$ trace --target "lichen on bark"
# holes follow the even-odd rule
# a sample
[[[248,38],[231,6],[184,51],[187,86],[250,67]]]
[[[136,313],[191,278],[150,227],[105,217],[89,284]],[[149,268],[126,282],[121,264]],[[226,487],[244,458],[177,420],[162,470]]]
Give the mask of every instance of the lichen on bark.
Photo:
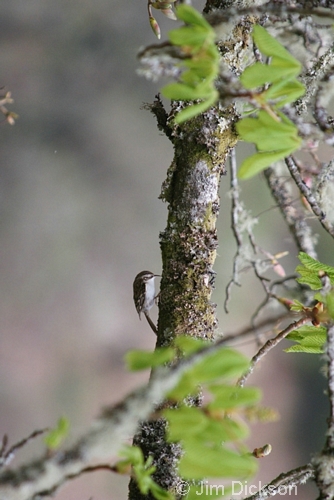
[[[215,273],[213,269],[218,244],[216,222],[220,206],[219,189],[221,176],[225,173],[224,161],[237,140],[233,129],[233,123],[235,119],[235,108],[224,110],[217,107],[174,129],[172,140],[174,147],[174,158],[167,174],[167,178],[162,187],[161,199],[168,203],[168,214],[167,227],[160,235],[160,243],[162,255],[163,267],[159,305],[158,346],[169,344],[176,335],[183,334],[212,339],[217,325],[215,306],[211,301]]]

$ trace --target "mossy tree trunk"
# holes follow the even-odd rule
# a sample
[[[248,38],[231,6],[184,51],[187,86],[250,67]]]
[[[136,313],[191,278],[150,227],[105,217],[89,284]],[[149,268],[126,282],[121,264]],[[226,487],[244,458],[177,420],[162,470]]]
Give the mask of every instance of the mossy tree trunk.
[[[225,161],[236,140],[233,126],[236,116],[234,108],[222,110],[218,107],[178,127],[169,126],[175,110],[172,110],[168,117],[158,97],[151,107],[152,112],[156,115],[159,128],[163,130],[174,144],[174,157],[162,187],[161,199],[168,203],[168,214],[167,227],[160,235],[163,268],[159,301],[159,311],[157,347],[170,345],[177,335],[188,335],[212,340],[217,324],[215,305],[211,301],[215,273],[213,269],[218,242],[216,224],[220,205],[219,192],[220,180],[225,171]],[[160,419],[150,422],[143,422],[133,442],[142,448],[145,456],[152,455],[156,469],[154,478],[157,483],[177,495],[176,487],[179,480],[177,472],[177,463],[180,452],[179,446],[165,443],[165,420]],[[145,496],[140,493],[135,482],[131,480],[129,498],[133,500],[152,499],[151,495]]]

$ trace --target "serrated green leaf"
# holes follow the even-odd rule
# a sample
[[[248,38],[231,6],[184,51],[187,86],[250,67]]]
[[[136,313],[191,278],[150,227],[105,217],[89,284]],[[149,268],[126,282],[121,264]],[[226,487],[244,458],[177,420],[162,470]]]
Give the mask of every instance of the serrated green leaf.
[[[298,253],[298,257],[300,261],[307,269],[319,272],[320,271],[327,273],[331,280],[332,285],[333,284],[334,284],[334,267],[324,264],[315,259],[311,257],[307,254],[303,252]],[[332,283],[332,279],[333,279],[333,283]]]
[[[208,388],[210,392],[214,395],[214,400],[208,403],[208,409],[222,409],[220,410],[233,409],[242,406],[253,405],[257,403],[261,397],[261,392],[258,388],[252,387],[241,388],[234,386],[228,386],[220,384],[218,385],[209,385]]]
[[[323,326],[318,327],[311,325],[304,325],[287,335],[288,339],[297,341],[301,341],[305,340],[307,342],[308,339],[312,338],[316,339],[315,342],[318,345],[322,346],[326,339],[327,329]]]
[[[318,354],[323,352],[323,347],[326,341],[327,336],[327,332],[326,328],[322,326],[318,327],[313,326],[309,325],[305,325],[300,328],[290,333],[287,337],[287,339],[298,343],[286,349],[285,348],[285,352],[298,352],[313,353]]]
[[[296,344],[288,348],[284,349],[284,352],[291,353],[300,353],[317,354],[321,354],[325,351],[322,348],[316,347],[307,346]]]
[[[200,13],[195,9],[189,5],[185,4],[180,4],[176,9],[177,17],[186,23],[201,27],[207,31],[207,33],[212,33],[213,29]]]
[[[318,277],[318,272],[315,272],[302,266],[296,266],[296,272],[301,276],[295,280],[299,283],[308,285],[312,290],[318,290],[322,288],[321,280],[319,276]]]
[[[134,350],[130,351],[125,355],[125,359],[128,369],[134,371],[142,370],[159,366],[172,360],[175,355],[175,351],[170,347],[162,347],[158,348],[154,351]]]
[[[272,58],[272,65],[282,65],[282,67],[291,68],[295,68],[295,75],[299,74],[301,70],[301,64],[272,36],[262,27],[259,25],[255,25],[253,29],[253,38],[259,50],[264,54]],[[282,74],[282,78],[286,75]]]
[[[284,158],[290,154],[296,149],[292,149],[282,150],[277,151],[263,152],[259,152],[246,158],[242,163],[239,170],[238,175],[239,179],[246,179],[250,178],[259,173],[271,165],[271,164]]]

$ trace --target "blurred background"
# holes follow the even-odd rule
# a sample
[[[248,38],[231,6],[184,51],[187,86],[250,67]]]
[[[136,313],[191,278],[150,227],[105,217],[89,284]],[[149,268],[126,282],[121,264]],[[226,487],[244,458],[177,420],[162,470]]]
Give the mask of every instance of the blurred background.
[[[122,357],[130,348],[154,348],[155,339],[145,321],[139,322],[132,300],[132,283],[135,275],[144,268],[160,273],[159,233],[166,225],[167,207],[157,198],[173,153],[170,142],[158,132],[153,115],[141,109],[144,102],[152,102],[162,84],[147,81],[137,75],[136,55],[140,47],[157,42],[148,23],[145,4],[127,4],[118,0],[42,0],[12,0],[2,4],[0,18],[0,87],[11,91],[15,103],[9,108],[20,116],[15,125],[1,124],[0,132],[0,435],[8,434],[11,445],[36,429],[54,425],[62,414],[70,419],[73,439],[81,434],[103,406],[117,402],[129,391],[148,379],[148,373],[132,374],[126,371]],[[314,356],[285,354],[279,346],[263,363],[252,380],[263,388],[264,404],[276,408],[282,417],[278,422],[255,426],[251,446],[261,446],[268,442],[273,446],[273,453],[261,462],[259,478],[263,484],[280,473],[308,462],[312,453],[322,446],[327,412],[325,396],[321,400],[324,381],[319,371],[322,362]],[[230,278],[235,245],[230,228],[229,184],[226,176],[221,183],[221,211],[218,226],[220,245],[216,262],[217,286],[213,299],[218,305],[219,333],[235,333],[249,323],[250,315],[263,299],[262,287],[251,274],[243,276],[243,286],[233,290],[229,315],[224,313],[225,288]],[[262,179],[258,177],[243,184],[243,194],[247,204],[259,221],[255,232],[258,244],[274,254],[288,249],[290,255],[282,260],[287,273],[292,273],[297,263],[295,246],[278,213]],[[58,492],[57,500],[78,499],[113,500],[127,497],[127,479],[101,472],[73,481]],[[334,266],[332,242],[319,233],[319,258]],[[37,439],[20,452],[12,466],[40,453],[43,447]],[[311,487],[299,487],[298,499],[314,498],[315,490]],[[164,39],[167,31],[176,25],[158,15]],[[249,356],[255,353],[255,345],[247,344],[241,347]]]

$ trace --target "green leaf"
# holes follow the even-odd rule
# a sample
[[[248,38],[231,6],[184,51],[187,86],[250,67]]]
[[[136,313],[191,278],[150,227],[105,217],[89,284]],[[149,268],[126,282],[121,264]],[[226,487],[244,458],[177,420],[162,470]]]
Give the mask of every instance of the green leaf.
[[[211,97],[212,89],[199,84],[195,87],[193,87],[183,83],[172,83],[165,86],[162,90],[162,94],[167,98],[174,100],[182,100],[189,101],[187,100],[205,99]]]
[[[181,457],[179,465],[179,471],[182,477],[188,479],[196,479],[200,480],[204,477],[248,477],[256,473],[257,467],[256,461],[252,456],[246,455],[241,456],[234,452],[225,448],[223,445],[217,448],[211,448],[207,447],[204,451],[196,447],[192,450],[187,452]]]
[[[163,412],[164,417],[168,420],[169,424],[168,431],[168,440],[173,442],[181,441],[186,446],[188,444],[198,440],[201,443],[212,443],[234,441],[244,439],[248,436],[248,429],[245,425],[230,418],[226,418],[215,419],[204,413],[202,409],[184,406],[177,409],[168,409]]]
[[[167,409],[163,411],[163,416],[169,421],[168,434],[168,440],[173,441],[178,441],[185,438],[187,435],[190,436],[197,433],[202,432],[206,424],[206,418],[202,411],[199,408],[182,406],[176,409]]]
[[[207,31],[202,28],[198,27],[182,27],[170,31],[168,35],[170,40],[172,44],[179,46],[190,46],[194,51],[198,51],[203,45],[206,41],[208,36]]]
[[[217,409],[224,410],[229,409],[233,409],[237,407],[244,406],[254,405],[258,402],[261,397],[261,391],[257,388],[253,387],[239,388],[241,387],[221,385],[223,384],[215,385],[214,384],[207,387],[214,396],[214,400],[207,404],[209,410]]]
[[[285,352],[290,353],[298,353],[317,354],[323,354],[324,350],[321,348],[314,346],[307,346],[296,344],[286,349],[284,349]]]
[[[52,450],[57,450],[67,436],[68,436],[70,424],[68,419],[62,416],[58,421],[56,427],[51,430],[44,438],[44,442],[47,447]]]
[[[168,393],[168,397],[172,399],[179,400],[190,394],[194,394],[198,392],[198,386],[204,383],[225,379],[229,379],[240,376],[247,368],[249,364],[248,360],[242,355],[236,351],[226,348],[222,348],[207,356],[184,374],[180,381],[175,388]]]
[[[285,352],[297,352],[312,353],[319,354],[323,352],[323,347],[326,341],[327,336],[327,332],[326,328],[322,326],[318,327],[313,326],[309,325],[305,325],[300,328],[290,333],[287,337],[287,339],[297,342],[298,343],[286,349],[285,348]]]
[[[267,83],[271,83],[282,79],[282,72],[281,68],[273,68],[272,65],[267,65],[257,62],[252,65],[247,67],[241,75],[240,80],[243,86],[248,89],[253,89],[261,86]]]
[[[282,159],[289,155],[295,149],[286,149],[288,150],[283,150],[267,152],[259,152],[246,158],[242,163],[239,170],[238,175],[239,179],[247,179],[259,173],[269,166],[273,163]]]
[[[300,97],[305,94],[305,86],[299,82],[295,79],[291,80],[287,80],[270,86],[268,90],[263,94],[268,102],[269,99],[279,99],[278,106],[282,107],[283,106],[291,102],[293,102]]]
[[[210,58],[206,58],[202,58],[197,60],[192,59],[186,60],[183,63],[184,65],[192,70],[191,72],[196,74],[201,79],[205,78],[207,79],[211,76],[216,77],[217,73],[217,67],[216,62]],[[181,78],[184,79],[184,73]]]
[[[211,94],[207,99],[202,102],[195,104],[190,105],[185,108],[176,115],[175,120],[176,124],[180,124],[196,116],[205,111],[215,104],[219,96],[218,92],[214,89]]]
[[[298,253],[298,257],[301,263],[308,269],[319,272],[320,271],[325,272],[331,279],[331,283],[333,278],[333,285],[334,283],[334,267],[324,264],[315,259],[311,257],[307,254],[303,252]]]
[[[295,68],[295,75],[299,74],[301,70],[301,65],[281,44],[262,27],[259,25],[255,25],[253,29],[253,38],[259,50],[264,54],[272,58],[272,65],[280,65],[284,68]],[[286,73],[281,75],[284,77]]]
[[[207,33],[211,33],[213,30],[212,28],[202,15],[195,9],[189,5],[185,4],[180,4],[176,9],[176,11],[178,18],[186,23],[191,24],[195,26],[199,26],[206,29]]]
[[[155,350],[156,351],[133,350],[128,352],[125,356],[126,363],[129,370],[136,371],[145,369],[152,368],[159,366],[172,360],[175,355],[175,351],[170,347],[162,347]]]
[[[297,128],[289,121],[282,121],[279,116],[277,120],[267,112],[261,109],[257,118],[245,118],[239,121],[236,125],[237,130],[242,139],[250,142],[254,142],[260,151],[272,151],[298,147],[300,143],[300,139],[297,135]]]
[[[142,450],[139,447],[135,446],[128,445],[124,445],[122,449],[119,454],[120,456],[125,457],[127,461],[131,463],[133,465],[139,464],[143,464],[144,462],[144,458]]]
[[[248,359],[237,351],[227,348],[222,348],[208,355],[202,360],[189,370],[189,374],[196,380],[196,384],[199,384],[220,379],[229,379],[240,376],[248,367],[249,363]]]
[[[313,271],[302,266],[297,266],[296,269],[296,273],[297,271],[300,275],[300,276],[296,281],[301,284],[305,284],[309,286],[312,290],[318,290],[322,288],[321,280],[317,273]]]
[[[301,275],[296,281],[302,284],[306,284],[313,290],[318,290],[322,288],[322,283],[320,278],[319,273],[326,273],[330,279],[330,283],[334,286],[334,268],[322,263],[303,252],[300,252],[298,256],[300,261],[304,265],[297,266],[296,271]]]
[[[292,304],[290,308],[291,312],[292,311],[298,312],[303,311],[304,307],[304,305],[299,301],[295,299]]]
[[[188,355],[193,353],[196,352],[204,347],[206,347],[211,343],[207,340],[205,340],[201,338],[196,338],[184,335],[183,335],[175,337],[174,345],[182,351],[184,355]]]

